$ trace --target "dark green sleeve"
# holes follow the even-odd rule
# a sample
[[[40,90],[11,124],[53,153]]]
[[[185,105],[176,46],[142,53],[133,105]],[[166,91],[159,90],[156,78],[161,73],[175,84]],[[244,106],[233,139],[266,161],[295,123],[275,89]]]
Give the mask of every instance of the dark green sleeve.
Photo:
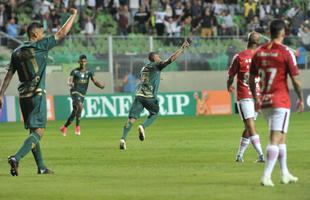
[[[89,71],[89,77],[93,78],[95,75],[93,71]]]
[[[8,71],[12,71],[14,74],[17,69],[16,59],[13,53],[11,56],[11,60],[7,69]]]
[[[169,60],[165,62],[163,61],[158,63],[156,66],[159,71],[163,70],[164,68],[170,64],[171,64],[171,61]]]
[[[70,76],[74,76],[75,69],[74,71],[73,69],[70,73]]]
[[[46,50],[50,50],[51,49],[57,45],[57,42],[54,35],[46,37],[41,40],[36,42],[37,48]]]

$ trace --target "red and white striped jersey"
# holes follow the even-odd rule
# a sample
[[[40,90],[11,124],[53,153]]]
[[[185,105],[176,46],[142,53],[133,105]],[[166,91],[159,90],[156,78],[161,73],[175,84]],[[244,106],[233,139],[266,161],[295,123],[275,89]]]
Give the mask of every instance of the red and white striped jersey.
[[[287,81],[287,75],[294,76],[298,75],[299,73],[295,56],[292,51],[291,51],[284,45],[272,42],[270,42],[263,45],[258,49],[254,55],[251,66],[250,73],[255,76],[260,75],[261,79],[262,103],[262,108],[266,107],[283,108],[290,108],[290,104],[289,91]]]

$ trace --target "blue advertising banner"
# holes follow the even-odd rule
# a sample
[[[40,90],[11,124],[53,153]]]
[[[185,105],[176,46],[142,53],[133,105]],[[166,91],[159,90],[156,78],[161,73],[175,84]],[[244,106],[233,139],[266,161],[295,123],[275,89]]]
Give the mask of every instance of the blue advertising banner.
[[[4,99],[4,103],[2,107],[2,109],[0,109],[0,122],[4,122],[8,121],[7,118],[7,107],[6,103],[7,101],[5,96]]]

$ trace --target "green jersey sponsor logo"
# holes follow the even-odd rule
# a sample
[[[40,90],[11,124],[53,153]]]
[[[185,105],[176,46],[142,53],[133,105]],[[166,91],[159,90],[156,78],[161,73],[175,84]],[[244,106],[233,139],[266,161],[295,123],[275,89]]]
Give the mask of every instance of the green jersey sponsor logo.
[[[161,72],[158,67],[159,64],[157,63],[152,62],[150,63],[149,63],[142,68],[140,74],[140,81],[137,87],[136,96],[141,96],[149,98],[156,97],[158,90],[160,82],[160,74]]]
[[[86,95],[89,83],[89,79],[93,77],[94,75],[94,73],[93,72],[88,70],[84,71],[82,71],[78,68],[71,71],[70,76],[72,76],[74,85],[73,84],[73,88],[71,88],[71,94],[73,93],[77,93],[83,95],[83,96]]]

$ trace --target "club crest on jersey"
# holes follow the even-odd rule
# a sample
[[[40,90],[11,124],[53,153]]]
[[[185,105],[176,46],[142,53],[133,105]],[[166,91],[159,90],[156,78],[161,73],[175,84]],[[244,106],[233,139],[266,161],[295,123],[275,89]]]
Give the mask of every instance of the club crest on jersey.
[[[262,60],[262,66],[268,66],[269,62],[266,60]]]
[[[84,74],[81,74],[81,78],[84,78]]]

